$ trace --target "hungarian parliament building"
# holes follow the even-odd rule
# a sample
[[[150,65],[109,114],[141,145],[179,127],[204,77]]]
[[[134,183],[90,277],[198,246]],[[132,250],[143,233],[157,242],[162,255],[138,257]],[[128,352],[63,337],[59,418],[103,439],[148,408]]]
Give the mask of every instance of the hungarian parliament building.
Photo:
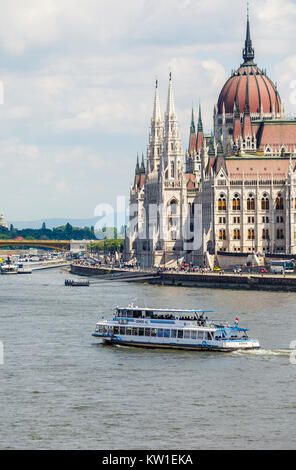
[[[143,266],[178,265],[184,261],[198,264],[205,263],[207,257],[219,254],[296,254],[296,233],[295,229],[296,207],[296,120],[286,118],[284,109],[277,87],[262,68],[256,66],[248,17],[242,64],[231,75],[222,88],[213,115],[213,133],[209,136],[204,135],[201,108],[195,123],[193,110],[189,136],[189,144],[187,150],[183,152],[174,102],[171,73],[169,79],[167,103],[164,118],[161,113],[158,86],[156,82],[152,117],[146,158],[137,161],[134,180],[130,192],[129,225],[125,241],[125,251],[127,260],[134,260]]]

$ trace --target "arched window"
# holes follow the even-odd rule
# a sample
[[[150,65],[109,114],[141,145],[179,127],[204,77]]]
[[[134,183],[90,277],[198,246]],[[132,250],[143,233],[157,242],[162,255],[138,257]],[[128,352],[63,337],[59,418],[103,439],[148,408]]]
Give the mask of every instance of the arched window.
[[[263,229],[262,234],[262,239],[265,240],[269,240],[269,230],[267,229]]]
[[[282,193],[278,193],[275,203],[275,209],[278,210],[283,210],[284,207],[283,198],[281,194]]]
[[[176,215],[177,213],[177,206],[178,204],[176,199],[175,198],[171,200],[169,204],[170,212],[171,215]]]
[[[220,195],[220,196],[218,200],[218,211],[226,211],[226,199],[225,195],[221,194]]]
[[[238,194],[235,194],[232,201],[232,207],[234,211],[240,211],[240,199]]]
[[[240,230],[238,229],[234,229],[234,240],[240,240],[241,236],[240,238]]]
[[[284,230],[282,229],[277,229],[277,239],[284,239]]]
[[[247,210],[250,211],[254,211],[255,209],[255,200],[253,195],[251,194],[249,194],[249,196],[247,200]]]
[[[254,240],[255,238],[255,233],[254,229],[248,229],[248,239],[250,240]]]
[[[175,167],[174,162],[171,162],[171,178],[174,178],[175,176]]]
[[[263,194],[263,196],[261,200],[261,209],[265,211],[269,211],[269,199],[267,194]]]
[[[226,230],[224,229],[220,229],[219,232],[219,240],[226,240]]]

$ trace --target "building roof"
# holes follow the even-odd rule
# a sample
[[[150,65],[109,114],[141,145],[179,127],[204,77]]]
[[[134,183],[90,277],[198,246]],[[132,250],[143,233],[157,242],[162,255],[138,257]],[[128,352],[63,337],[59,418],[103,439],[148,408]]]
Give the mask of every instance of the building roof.
[[[281,109],[281,101],[276,87],[264,71],[259,68],[254,62],[254,51],[252,44],[250,33],[249,16],[247,19],[247,27],[245,45],[243,52],[243,57],[244,61],[240,67],[236,70],[226,82],[222,89],[218,99],[218,113],[222,114],[224,109],[229,114],[234,112],[235,105],[240,113],[244,113],[247,109],[251,113],[273,113],[271,112],[280,113]]]
[[[228,175],[230,179],[235,179],[243,177],[250,179],[255,179],[259,176],[260,177],[279,177],[286,178],[288,173],[290,161],[289,158],[280,158],[280,157],[272,159],[273,158],[250,158],[246,156],[242,156],[241,158],[236,157],[230,159],[226,158],[225,163],[227,170]]]
[[[196,187],[196,178],[195,174],[187,173],[185,175],[187,189],[190,190],[194,190]]]
[[[286,120],[280,119],[278,120],[262,121],[258,127],[257,138],[257,145],[259,149],[264,149],[265,145],[278,146],[284,145],[287,146],[292,145],[293,147],[296,146],[296,120]]]

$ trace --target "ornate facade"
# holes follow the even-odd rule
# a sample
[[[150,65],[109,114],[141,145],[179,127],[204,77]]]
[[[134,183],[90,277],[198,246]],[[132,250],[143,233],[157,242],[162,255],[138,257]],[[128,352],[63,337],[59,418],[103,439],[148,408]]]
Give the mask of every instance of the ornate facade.
[[[265,72],[254,63],[255,54],[252,44],[248,17],[245,45],[243,52],[243,61],[239,68],[233,72],[221,90],[213,115],[213,132],[211,136],[204,136],[200,106],[196,129],[193,109],[189,137],[189,143],[184,159],[174,102],[171,75],[169,81],[167,105],[164,120],[161,115],[157,82],[155,89],[154,106],[151,123],[146,165],[143,157],[141,166],[137,163],[134,182],[130,194],[130,227],[126,241],[127,258],[136,259],[143,265],[175,265],[185,260],[200,264],[208,261],[211,255],[221,252],[242,253],[275,253],[296,254],[296,234],[295,230],[296,210],[296,120],[287,120],[277,88]]]

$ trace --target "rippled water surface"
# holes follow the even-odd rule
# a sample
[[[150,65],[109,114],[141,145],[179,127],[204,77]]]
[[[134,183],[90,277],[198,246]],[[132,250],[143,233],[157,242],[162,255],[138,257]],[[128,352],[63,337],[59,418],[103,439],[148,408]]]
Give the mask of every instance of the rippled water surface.
[[[291,365],[288,350],[291,341],[296,340],[296,293],[271,293],[153,286],[119,282],[111,282],[76,288],[64,287],[65,272],[58,270],[35,272],[31,275],[0,276],[0,339],[4,344],[4,365],[0,366],[1,399],[0,418],[0,448],[21,449],[249,449],[295,448],[296,391],[296,365]],[[138,349],[97,345],[91,335],[99,316],[111,317],[115,305],[125,305],[136,298],[139,305],[184,308],[207,308],[217,310],[216,317],[231,321],[238,315],[242,326],[250,327],[251,336],[258,337],[264,350],[254,352],[210,353]]]

